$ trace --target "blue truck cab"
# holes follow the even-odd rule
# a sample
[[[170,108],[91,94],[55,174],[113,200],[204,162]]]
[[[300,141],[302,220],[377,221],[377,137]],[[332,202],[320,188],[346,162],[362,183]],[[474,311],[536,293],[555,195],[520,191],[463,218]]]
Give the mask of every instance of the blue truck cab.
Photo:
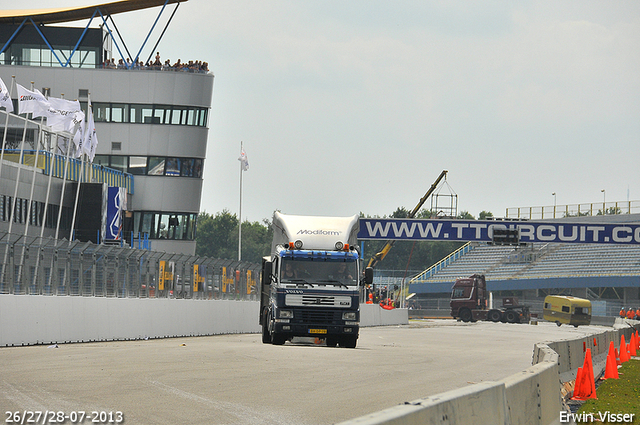
[[[273,219],[274,237],[271,256],[263,258],[261,278],[260,315],[259,322],[262,327],[262,342],[281,345],[295,337],[315,337],[325,341],[328,346],[356,347],[359,333],[360,311],[360,283],[372,280],[372,270],[368,268],[363,279],[360,272],[360,258],[355,240],[358,230],[358,217],[311,217],[286,215],[276,212]]]

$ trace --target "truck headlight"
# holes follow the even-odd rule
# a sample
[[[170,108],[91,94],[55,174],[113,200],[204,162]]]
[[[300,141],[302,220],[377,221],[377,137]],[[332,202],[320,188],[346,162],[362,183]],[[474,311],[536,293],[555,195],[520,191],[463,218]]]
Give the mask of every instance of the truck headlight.
[[[343,312],[342,316],[342,320],[349,320],[353,321],[357,320],[357,313],[355,312]]]
[[[280,310],[279,313],[279,317],[282,318],[293,318],[293,311],[291,310]]]

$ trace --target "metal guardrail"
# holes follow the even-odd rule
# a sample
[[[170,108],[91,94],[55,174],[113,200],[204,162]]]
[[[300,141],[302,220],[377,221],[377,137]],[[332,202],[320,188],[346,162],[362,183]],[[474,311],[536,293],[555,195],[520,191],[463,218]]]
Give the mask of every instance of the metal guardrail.
[[[123,172],[103,166],[99,164],[91,164],[87,163],[83,166],[82,161],[76,158],[66,158],[62,155],[40,150],[39,152],[32,150],[24,150],[21,155],[20,150],[6,148],[3,159],[31,167],[33,167],[37,157],[37,163],[36,168],[41,169],[43,174],[48,175],[52,173],[53,176],[61,179],[65,178],[70,181],[78,181],[100,183],[105,183],[109,186],[114,187],[124,187],[130,195],[134,193],[134,179],[132,174]],[[65,165],[67,169],[65,174]]]
[[[473,247],[470,242],[469,242],[464,245],[421,273],[409,280],[409,284],[420,283],[425,281],[439,271],[443,269],[456,260],[461,257],[472,249]]]
[[[257,300],[260,265],[255,263],[136,249],[125,246],[104,245],[87,242],[61,240],[4,233],[0,237],[0,294],[82,296],[131,298],[176,298]]]
[[[526,219],[530,220],[537,219],[549,219],[571,217],[627,214],[640,213],[640,201],[625,201],[617,202],[601,202],[577,204],[525,207],[511,207],[506,209],[505,217],[513,219]]]

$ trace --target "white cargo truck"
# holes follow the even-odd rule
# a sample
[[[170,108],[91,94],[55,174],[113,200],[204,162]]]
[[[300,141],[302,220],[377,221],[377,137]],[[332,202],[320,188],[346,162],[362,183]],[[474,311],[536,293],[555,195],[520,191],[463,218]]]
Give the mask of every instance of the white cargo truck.
[[[374,270],[367,268],[361,276],[359,254],[356,241],[359,225],[358,216],[348,217],[319,217],[288,215],[275,212],[273,222],[274,233],[271,256],[262,259],[260,310],[259,322],[262,327],[262,342],[281,345],[295,337],[316,337],[325,341],[328,346],[356,348],[359,332],[360,284],[371,284]]]

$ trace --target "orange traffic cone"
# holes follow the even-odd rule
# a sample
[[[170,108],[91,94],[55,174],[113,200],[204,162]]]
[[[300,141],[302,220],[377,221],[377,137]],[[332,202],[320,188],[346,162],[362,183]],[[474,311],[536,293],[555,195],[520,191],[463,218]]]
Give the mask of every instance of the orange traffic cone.
[[[632,334],[630,343],[629,344],[629,350],[630,356],[634,356],[634,358],[637,354],[637,342],[635,336],[635,334]]]
[[[578,369],[578,374],[574,391],[574,395],[572,399],[577,400],[584,400],[592,398],[597,398],[596,393],[594,376],[591,353],[591,349],[587,349],[584,362],[583,367]]]
[[[577,371],[576,380],[575,382],[573,395],[572,400],[584,400],[583,383],[583,370],[580,366]]]
[[[620,358],[620,362],[623,363],[629,361],[629,356],[627,350],[627,346],[624,335],[621,335],[620,350],[620,354],[619,352]]]
[[[619,379],[616,361],[615,350],[615,346],[613,341],[611,341],[609,347],[609,351],[607,356],[605,372],[603,379]]]
[[[592,361],[591,349],[587,349],[583,369],[587,368],[588,369],[587,373],[588,393],[589,394],[588,398],[592,398],[597,399],[596,393],[594,373]]]

